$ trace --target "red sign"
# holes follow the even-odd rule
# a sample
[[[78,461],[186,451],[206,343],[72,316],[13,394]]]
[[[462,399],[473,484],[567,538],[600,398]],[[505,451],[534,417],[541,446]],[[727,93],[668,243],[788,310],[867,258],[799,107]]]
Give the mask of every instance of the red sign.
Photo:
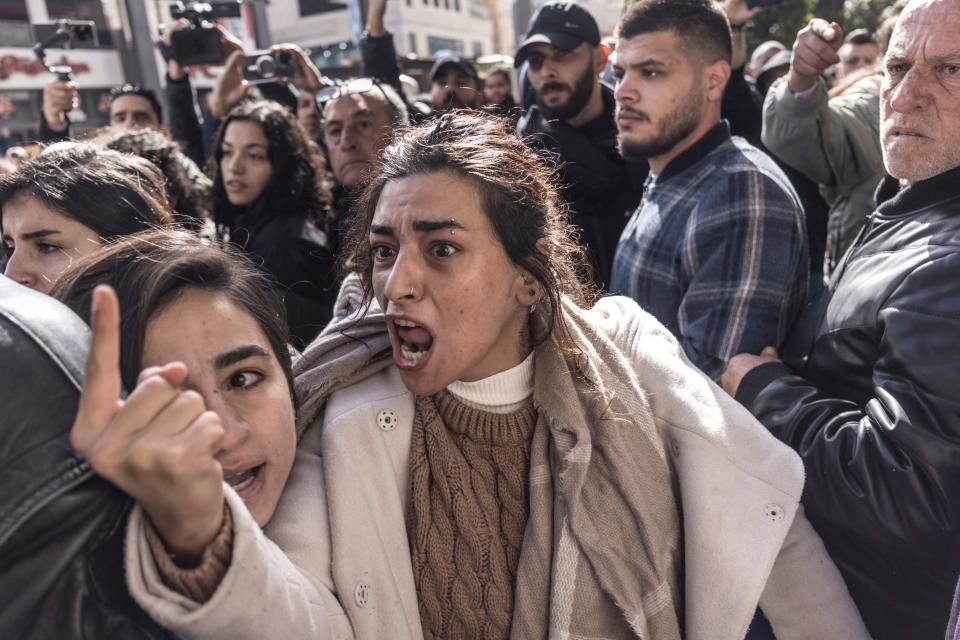
[[[5,55],[0,58],[0,80],[8,80],[15,72],[30,76],[35,76],[48,72],[37,57],[20,57],[13,55]],[[86,63],[78,62],[72,64],[64,54],[59,61],[48,60],[49,64],[69,66],[76,75],[90,73],[90,66]]]

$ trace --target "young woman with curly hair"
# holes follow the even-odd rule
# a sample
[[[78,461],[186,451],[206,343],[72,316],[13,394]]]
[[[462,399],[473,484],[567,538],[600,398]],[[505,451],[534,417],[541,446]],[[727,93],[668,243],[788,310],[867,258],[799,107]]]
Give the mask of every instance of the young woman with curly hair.
[[[336,292],[333,255],[328,236],[327,201],[320,187],[323,161],[294,117],[278,103],[252,100],[235,107],[224,120],[214,139],[211,164],[214,183],[211,209],[214,221],[224,237],[244,248],[277,282],[284,297],[292,336],[300,349],[316,335],[331,318]]]

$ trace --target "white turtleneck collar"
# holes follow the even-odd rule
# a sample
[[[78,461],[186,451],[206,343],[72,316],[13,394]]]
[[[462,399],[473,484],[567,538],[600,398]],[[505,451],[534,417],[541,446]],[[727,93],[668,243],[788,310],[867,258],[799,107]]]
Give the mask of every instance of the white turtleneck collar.
[[[449,392],[466,405],[476,409],[493,413],[507,414],[520,410],[533,393],[534,355],[532,351],[525,360],[514,367],[475,382],[455,381],[446,388]]]

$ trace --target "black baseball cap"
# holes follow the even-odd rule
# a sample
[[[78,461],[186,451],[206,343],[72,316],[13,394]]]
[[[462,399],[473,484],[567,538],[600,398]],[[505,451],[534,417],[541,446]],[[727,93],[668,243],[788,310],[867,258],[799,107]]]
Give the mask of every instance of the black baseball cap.
[[[430,78],[431,82],[435,81],[438,74],[443,67],[450,65],[454,66],[474,78],[478,79],[478,74],[473,64],[468,60],[458,55],[452,54],[439,57],[434,63],[430,72]]]
[[[582,43],[587,42],[594,46],[600,44],[600,32],[596,21],[588,11],[575,2],[565,1],[552,1],[541,6],[531,20],[524,40],[519,46],[514,61],[515,68],[521,66],[528,56],[530,46],[534,44],[548,44],[563,50],[572,50]]]

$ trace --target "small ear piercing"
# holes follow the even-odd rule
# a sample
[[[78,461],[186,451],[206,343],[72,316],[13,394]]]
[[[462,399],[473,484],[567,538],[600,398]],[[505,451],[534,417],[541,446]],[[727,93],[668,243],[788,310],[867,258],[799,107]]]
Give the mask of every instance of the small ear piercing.
[[[529,289],[528,292],[530,296],[536,296],[536,292],[537,293],[535,289]]]

